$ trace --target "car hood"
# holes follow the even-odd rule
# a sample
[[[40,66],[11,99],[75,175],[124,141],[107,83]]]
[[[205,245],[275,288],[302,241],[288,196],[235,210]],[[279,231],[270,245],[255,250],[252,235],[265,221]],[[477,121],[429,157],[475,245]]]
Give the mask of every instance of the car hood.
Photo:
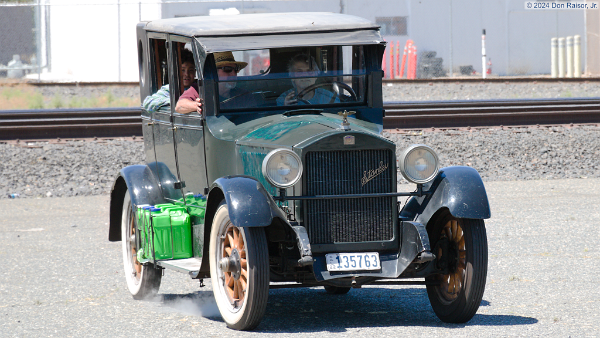
[[[212,134],[221,139],[228,139],[235,142],[239,146],[255,146],[269,148],[283,147],[292,148],[301,143],[305,144],[311,143],[311,139],[319,138],[326,134],[337,131],[344,132],[342,128],[342,118],[336,114],[323,113],[314,115],[301,115],[295,116],[275,115],[259,118],[236,126],[223,117],[215,117],[207,119],[207,124]],[[380,126],[353,118],[348,118],[351,131],[364,133],[379,137]]]

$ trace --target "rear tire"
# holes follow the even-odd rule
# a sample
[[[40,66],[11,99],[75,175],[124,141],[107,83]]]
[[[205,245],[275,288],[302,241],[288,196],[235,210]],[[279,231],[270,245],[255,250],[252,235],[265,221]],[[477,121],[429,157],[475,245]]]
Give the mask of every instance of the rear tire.
[[[135,215],[132,209],[131,200],[128,191],[126,191],[123,203],[122,220],[121,229],[122,227],[122,250],[125,274],[128,289],[132,295],[134,299],[139,300],[155,296],[159,289],[162,276],[160,269],[155,269],[152,265],[139,263],[137,259],[137,253],[138,249],[134,238],[137,236],[137,223]]]
[[[428,231],[433,250],[437,258],[435,262],[448,262],[448,274],[444,275],[439,274],[427,277],[426,281],[440,283],[436,285],[427,285],[427,291],[433,310],[442,321],[449,323],[463,323],[469,321],[476,313],[479,307],[484,293],[487,273],[488,248],[485,225],[483,220],[473,219],[455,218],[448,212],[439,217]],[[448,243],[446,252],[437,244]]]
[[[228,327],[238,330],[250,330],[256,328],[265,314],[269,290],[269,260],[266,236],[263,228],[255,227],[237,227],[230,221],[227,204],[222,204],[216,211],[211,228],[209,253],[211,281],[216,302],[222,317]],[[227,267],[222,266],[226,262]]]

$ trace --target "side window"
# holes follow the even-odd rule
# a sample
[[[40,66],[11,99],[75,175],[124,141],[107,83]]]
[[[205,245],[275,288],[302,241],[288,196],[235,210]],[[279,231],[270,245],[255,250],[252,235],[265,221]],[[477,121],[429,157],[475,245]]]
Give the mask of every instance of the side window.
[[[175,94],[176,101],[184,92],[192,87],[198,92],[199,90],[198,86],[199,84],[195,62],[192,50],[190,43],[174,42],[174,53],[175,57],[174,59],[175,65],[174,69],[178,69],[178,72],[175,76],[177,83],[178,90]]]
[[[151,44],[153,63],[152,61],[153,73],[153,83],[157,85],[152,87],[154,92],[159,90],[163,86],[169,84],[168,68],[167,61],[167,57],[166,40],[162,39],[150,39],[150,46]]]
[[[270,69],[270,53],[268,49],[264,49],[260,50],[234,51],[233,53],[235,60],[245,62],[249,65],[240,70],[237,77],[261,75],[264,74],[269,73]]]
[[[171,39],[172,46],[173,64],[172,70],[175,72],[174,76],[175,82],[172,86],[172,95],[175,103],[176,101],[175,111],[180,114],[195,113],[197,107],[195,101],[199,98],[203,98],[204,96],[201,72],[198,71],[197,66],[198,63],[192,49],[191,40],[181,37],[176,37],[172,36]]]
[[[146,97],[142,105],[145,110],[151,113],[161,109],[170,107],[169,80],[169,76],[167,60],[166,39],[150,39],[150,56],[151,60],[150,64],[151,86],[152,94]]]

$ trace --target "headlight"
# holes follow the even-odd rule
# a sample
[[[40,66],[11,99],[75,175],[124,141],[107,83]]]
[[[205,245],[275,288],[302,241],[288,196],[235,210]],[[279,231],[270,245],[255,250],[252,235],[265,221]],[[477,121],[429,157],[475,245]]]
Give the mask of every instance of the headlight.
[[[300,157],[292,151],[287,149],[277,149],[270,152],[263,161],[262,168],[262,172],[266,179],[273,185],[280,188],[286,188],[294,185],[300,179],[302,172],[302,165]]]
[[[438,174],[438,158],[435,152],[429,147],[425,145],[421,145],[412,145],[403,151],[399,160],[399,167],[402,174],[408,181],[419,184],[426,183],[433,179]]]

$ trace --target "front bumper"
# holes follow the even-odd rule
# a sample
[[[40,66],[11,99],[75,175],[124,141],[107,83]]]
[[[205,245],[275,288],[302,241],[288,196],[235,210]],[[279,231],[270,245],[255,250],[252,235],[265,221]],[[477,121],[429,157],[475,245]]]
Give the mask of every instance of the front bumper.
[[[435,257],[431,252],[430,242],[425,227],[421,224],[416,222],[406,221],[402,221],[401,226],[402,232],[400,248],[398,252],[390,253],[380,253],[380,257],[381,269],[373,271],[355,271],[331,272],[327,271],[325,254],[313,255],[313,269],[315,277],[317,281],[325,281],[335,279],[357,277],[390,278],[396,278],[400,276],[409,265],[415,261],[421,263],[432,261]]]

